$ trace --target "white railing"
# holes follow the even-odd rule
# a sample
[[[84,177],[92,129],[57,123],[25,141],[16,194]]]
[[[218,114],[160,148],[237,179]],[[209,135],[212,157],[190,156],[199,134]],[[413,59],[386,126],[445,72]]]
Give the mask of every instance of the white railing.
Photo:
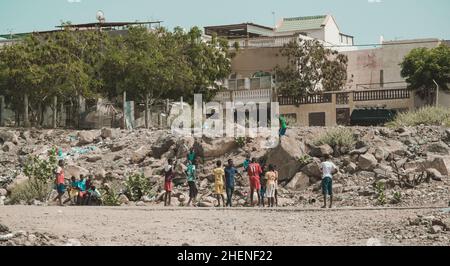
[[[216,94],[214,100],[220,102],[243,102],[241,103],[254,102],[256,103],[261,102],[270,102],[272,95],[272,89],[257,89],[255,90],[243,90],[227,91],[223,91]]]
[[[298,37],[294,36],[276,36],[272,37],[264,37],[254,38],[244,39],[230,40],[229,43],[230,47],[233,47],[236,42],[239,44],[239,47],[246,48],[253,47],[257,48],[258,47],[281,47],[286,44],[287,44],[292,41],[298,39]]]
[[[225,87],[229,90],[242,90],[249,89],[253,90],[260,89],[268,89],[272,88],[272,77],[270,76],[265,76],[263,77],[252,78],[242,79],[230,79],[225,82]]]

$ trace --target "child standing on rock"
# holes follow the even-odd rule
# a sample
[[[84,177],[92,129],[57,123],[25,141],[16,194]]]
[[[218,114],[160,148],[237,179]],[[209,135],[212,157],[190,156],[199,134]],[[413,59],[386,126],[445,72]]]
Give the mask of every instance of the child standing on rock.
[[[222,166],[222,162],[220,160],[216,162],[216,167],[213,171],[213,172],[215,179],[215,193],[218,201],[218,205],[215,207],[220,207],[220,199],[222,199],[223,208],[224,206],[225,208],[224,188],[224,178],[225,174],[224,170]]]
[[[165,192],[164,199],[164,206],[170,206],[171,204],[171,194],[173,190],[173,180],[175,176],[174,171],[173,161],[172,159],[168,159],[168,164],[165,166],[164,171],[165,180],[164,183],[164,188]]]
[[[189,207],[192,201],[195,205],[195,203],[198,192],[198,190],[196,184],[196,166],[197,162],[195,158],[192,162],[188,162],[187,170],[186,171],[187,179],[189,187],[189,200],[187,204]]]

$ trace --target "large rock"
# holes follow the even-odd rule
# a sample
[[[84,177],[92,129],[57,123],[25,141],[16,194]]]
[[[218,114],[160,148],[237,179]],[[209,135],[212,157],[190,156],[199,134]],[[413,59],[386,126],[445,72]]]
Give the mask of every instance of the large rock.
[[[111,151],[113,152],[117,152],[122,150],[126,147],[126,143],[124,142],[115,142],[117,143],[113,143],[110,147]]]
[[[11,192],[15,187],[28,181],[29,179],[29,178],[23,175],[19,175],[15,177],[12,183],[9,184],[6,188],[7,191]]]
[[[89,175],[89,171],[86,169],[82,167],[75,165],[67,165],[64,167],[64,171],[65,177],[69,179],[73,176],[77,178],[79,178],[81,174],[82,175],[86,176]]]
[[[15,144],[12,144],[14,143],[7,141],[9,142],[5,142],[2,147],[2,151],[5,152],[11,152],[15,150],[16,148]]]
[[[145,160],[146,157],[148,156],[149,152],[145,146],[143,146],[137,150],[133,151],[131,155],[130,162],[134,164],[138,164]]]
[[[4,143],[7,142],[11,142],[15,144],[18,144],[18,138],[16,134],[14,132],[10,131],[0,131],[0,142]]]
[[[102,128],[101,131],[101,137],[105,139],[108,138],[113,139],[115,138],[117,134],[115,129],[109,128]]]
[[[78,132],[78,146],[81,146],[89,144],[94,142],[96,136],[93,131],[82,131]]]
[[[311,145],[310,148],[310,153],[309,151],[310,156],[315,157],[327,157],[331,156],[334,152],[333,148],[327,144],[326,144],[319,146],[315,146]]]
[[[360,169],[364,170],[368,170],[368,171],[372,170],[377,166],[378,162],[376,158],[371,154],[363,154],[359,156],[358,161],[358,165]]]
[[[164,136],[160,136],[162,137],[159,137],[155,144],[151,147],[151,155],[152,157],[160,159],[162,155],[168,151],[171,147],[171,146],[175,144],[175,141],[173,137]]]
[[[287,136],[282,138],[278,146],[270,150],[267,154],[267,164],[272,164],[278,167],[279,176],[279,180],[282,181],[289,180],[297,174],[302,166],[300,161],[300,157],[304,156],[306,148],[303,142],[298,141],[293,137]]]
[[[427,160],[425,164],[426,167],[424,168],[433,168],[439,171],[442,175],[447,176],[449,176],[450,174],[450,156],[430,156]]]
[[[310,183],[315,183],[321,180],[322,176],[322,172],[320,167],[321,163],[320,159],[314,158],[313,162],[310,163],[302,168],[301,171],[305,174],[310,177]]]
[[[129,199],[123,194],[121,194],[118,199],[118,201],[122,204],[127,204],[129,203]]]
[[[236,142],[234,138],[225,138],[219,139],[215,138],[210,140],[204,139],[204,140],[201,144],[202,152],[204,157],[207,158],[215,158],[220,157],[229,153],[238,148],[238,144]]]
[[[363,147],[362,147],[358,149],[353,150],[348,153],[351,155],[359,155],[367,153],[369,149],[369,147],[365,146]]]
[[[444,143],[443,142],[439,142],[437,143],[433,143],[429,145],[426,147],[426,151],[429,152],[444,155],[449,155],[450,151],[449,147]]]
[[[91,155],[93,156],[89,156],[86,160],[88,162],[94,163],[98,161],[102,160],[102,156],[100,155]]]
[[[301,172],[299,172],[293,177],[285,187],[286,189],[295,190],[302,190],[308,187],[309,185],[309,177],[305,174]]]
[[[442,181],[443,176],[442,175],[439,171],[433,168],[428,168],[426,171],[429,177],[434,180],[437,181]]]
[[[176,157],[179,158],[186,158],[189,151],[194,145],[195,141],[193,137],[189,136],[185,136],[180,138],[176,141]]]
[[[7,190],[2,188],[0,188],[0,196],[6,196],[7,194]]]

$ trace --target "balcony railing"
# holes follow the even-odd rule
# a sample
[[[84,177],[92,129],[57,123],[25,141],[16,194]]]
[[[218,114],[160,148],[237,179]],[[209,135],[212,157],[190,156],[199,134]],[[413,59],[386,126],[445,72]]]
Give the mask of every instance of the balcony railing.
[[[229,43],[230,47],[233,47],[236,42],[239,44],[239,47],[244,48],[249,48],[270,47],[283,47],[283,45],[287,44],[292,41],[298,39],[298,37],[294,36],[275,36],[273,37],[261,37],[257,38],[245,39],[230,40]]]
[[[255,90],[244,90],[226,91],[218,92],[213,100],[220,102],[244,102],[242,103],[253,102],[257,103],[260,102],[270,102],[272,95],[272,89],[259,89]]]
[[[279,105],[290,105],[311,104],[332,103],[332,94],[313,94],[311,95],[304,96],[302,97],[284,96],[280,96],[278,97]]]
[[[266,77],[262,77],[243,79],[230,79],[227,81],[227,85],[225,85],[226,88],[230,90],[244,90],[248,89],[252,90],[263,89],[271,89],[272,87],[272,77],[270,76],[264,76]]]
[[[348,105],[349,103],[349,97],[350,97],[349,93],[336,93],[336,104],[341,105]]]
[[[361,91],[357,91],[353,92],[353,97],[354,101],[366,101],[383,100],[387,100],[406,99],[410,98],[410,93],[411,93],[408,89],[402,88],[398,88],[394,89],[377,90]]]

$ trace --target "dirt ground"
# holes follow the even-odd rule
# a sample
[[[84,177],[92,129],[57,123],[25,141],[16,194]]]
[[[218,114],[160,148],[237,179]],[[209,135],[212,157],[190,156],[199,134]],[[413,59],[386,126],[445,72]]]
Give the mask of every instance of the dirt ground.
[[[83,245],[143,245],[147,246],[164,245],[178,246],[183,245],[282,245],[286,246],[299,245],[422,245],[450,245],[447,238],[424,242],[421,238],[401,239],[387,237],[391,230],[403,224],[406,219],[420,215],[428,215],[434,209],[336,209],[332,210],[302,209],[233,209],[229,210],[219,209],[164,208],[104,207],[48,207],[26,206],[2,206],[0,210],[0,222],[14,230],[22,230],[30,232],[50,233],[64,239],[76,239]]]

